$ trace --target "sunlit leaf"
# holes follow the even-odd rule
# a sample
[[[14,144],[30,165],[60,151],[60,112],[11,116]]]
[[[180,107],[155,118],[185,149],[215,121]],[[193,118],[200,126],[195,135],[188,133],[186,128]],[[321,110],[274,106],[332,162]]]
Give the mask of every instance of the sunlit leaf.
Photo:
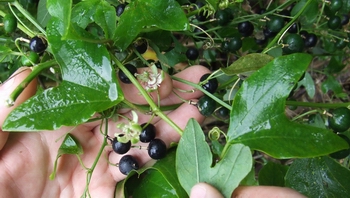
[[[285,101],[293,87],[308,66],[311,60],[311,56],[306,54],[293,54],[276,58],[264,67],[257,71],[244,81],[234,100],[232,108],[228,133],[228,142],[235,143],[239,142],[248,146],[252,149],[262,151],[276,158],[311,157],[325,155],[348,147],[347,143],[329,130],[314,127],[293,122],[288,119],[285,114]]]
[[[181,138],[177,149],[176,160],[176,168],[179,180],[181,184],[188,194],[189,194],[192,187],[199,182],[205,182],[210,184],[216,188],[226,197],[230,197],[233,191],[247,175],[251,171],[252,165],[252,159],[250,149],[242,144],[235,144],[230,146],[226,151],[222,159],[212,167],[213,158],[208,144],[205,140],[205,137],[199,124],[192,118],[188,123]]]

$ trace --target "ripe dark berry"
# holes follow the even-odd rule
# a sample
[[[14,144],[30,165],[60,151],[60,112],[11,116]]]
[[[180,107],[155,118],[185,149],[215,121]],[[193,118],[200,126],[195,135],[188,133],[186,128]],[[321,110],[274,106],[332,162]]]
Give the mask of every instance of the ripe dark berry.
[[[347,14],[343,14],[341,20],[341,25],[345,26],[346,25],[349,23],[349,16]]]
[[[206,83],[201,85],[203,89],[209,92],[210,93],[214,93],[216,90],[218,86],[218,82],[216,78],[211,78],[211,79],[206,82]],[[200,79],[200,82],[202,82],[206,80],[210,75],[210,73],[206,73],[208,74],[204,74]]]
[[[129,155],[124,155],[120,160],[118,166],[121,173],[125,175],[129,174],[132,170],[137,170],[139,169],[139,165],[135,158],[133,156]]]
[[[165,157],[166,156],[167,148],[165,142],[160,139],[154,139],[152,140],[151,140],[148,146],[148,155],[153,159],[161,159]]]
[[[124,154],[128,152],[130,150],[131,146],[131,141],[126,142],[128,143],[123,143],[118,141],[117,137],[115,137],[112,142],[112,147],[115,152],[119,154]]]
[[[116,14],[119,18],[124,11],[126,6],[125,4],[124,4],[119,4],[116,8]]]
[[[293,23],[289,29],[288,30],[289,33],[297,33],[299,29],[300,25],[301,27],[300,23]]]
[[[134,46],[137,51],[141,54],[145,53],[147,51],[148,45],[147,41],[142,39],[140,40],[136,43],[134,43]]]
[[[243,22],[242,22],[238,24],[238,30],[242,36],[247,37],[253,34],[254,30],[254,26],[251,22],[247,21]]]
[[[332,116],[328,117],[328,119],[329,127],[335,131],[336,132],[343,132],[349,129],[350,127],[350,111],[348,108],[344,107],[340,107],[331,111]]]
[[[196,60],[199,56],[199,52],[197,48],[191,47],[187,49],[186,53],[186,57],[190,60]]]
[[[37,53],[40,53],[46,50],[47,46],[47,43],[45,39],[41,37],[36,36],[34,37],[30,40],[29,47],[31,50]]]
[[[276,36],[277,33],[276,32],[272,32],[270,29],[266,28],[263,29],[263,33],[266,39],[267,38],[271,38],[275,36]]]
[[[128,78],[122,70],[119,70],[118,72],[118,76],[120,80],[124,83],[129,84],[131,83],[130,79]],[[126,64],[125,67],[133,76],[137,73],[137,68],[134,66],[130,64]]]
[[[155,138],[156,136],[156,127],[152,124],[150,123],[146,126],[147,123],[144,123],[140,125],[142,128],[142,130],[139,136],[140,141],[145,143],[149,142]]]
[[[306,47],[314,47],[317,43],[318,38],[317,37],[315,34],[311,33],[309,34],[307,34],[304,39],[305,48]]]

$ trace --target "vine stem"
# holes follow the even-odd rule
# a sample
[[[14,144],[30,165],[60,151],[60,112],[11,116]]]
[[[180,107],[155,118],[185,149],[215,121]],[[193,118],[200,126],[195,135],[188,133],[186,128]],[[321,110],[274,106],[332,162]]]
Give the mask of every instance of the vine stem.
[[[7,101],[7,105],[9,106],[13,106],[14,103],[17,98],[27,86],[33,79],[39,75],[39,73],[48,68],[52,66],[57,64],[55,60],[51,60],[44,63],[39,64],[33,67],[32,68],[32,72],[20,83],[10,95]]]
[[[148,94],[148,93],[137,80],[124,66],[114,55],[110,53],[111,57],[111,58],[117,65],[125,74],[139,91],[144,98],[150,106],[153,112],[162,119],[166,122],[177,132],[182,136],[183,132],[183,130],[176,124],[164,114],[154,102]]]
[[[263,51],[264,54],[268,52],[276,43],[285,32],[296,20],[304,11],[313,0],[308,0],[307,3],[305,3],[304,7],[290,20],[288,24],[283,27],[282,29],[274,38],[266,47]]]

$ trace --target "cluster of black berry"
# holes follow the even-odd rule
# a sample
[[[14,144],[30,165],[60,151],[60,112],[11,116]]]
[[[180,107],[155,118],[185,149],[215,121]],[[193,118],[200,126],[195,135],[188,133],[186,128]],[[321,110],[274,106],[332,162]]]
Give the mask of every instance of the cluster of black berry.
[[[156,160],[164,158],[166,155],[167,149],[166,145],[164,141],[156,138],[156,128],[153,124],[149,123],[141,124],[142,130],[139,136],[139,140],[144,143],[149,143],[147,148],[148,154],[151,158]],[[131,155],[124,155],[119,161],[118,165],[120,172],[126,175],[132,170],[136,170],[139,169],[139,164],[135,158]],[[124,154],[128,152],[132,147],[135,147],[141,149],[141,146],[132,146],[130,139],[126,142],[118,141],[118,137],[111,138],[107,137],[111,142],[113,150],[118,154]],[[125,135],[120,133],[119,137],[123,137]]]

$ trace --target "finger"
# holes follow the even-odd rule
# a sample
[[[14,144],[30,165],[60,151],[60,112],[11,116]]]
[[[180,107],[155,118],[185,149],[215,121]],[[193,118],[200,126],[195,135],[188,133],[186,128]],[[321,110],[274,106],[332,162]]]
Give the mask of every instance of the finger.
[[[200,91],[195,89],[191,86],[185,83],[180,82],[175,80],[173,80],[173,91],[176,93],[171,94],[166,98],[161,101],[161,105],[169,105],[181,103],[182,101],[181,99],[187,100],[200,97],[204,94]],[[196,65],[189,67],[173,76],[195,83],[199,83],[201,76],[202,76],[207,73],[211,73],[209,69],[203,66],[199,65]],[[191,92],[185,92],[187,91],[185,90],[189,91]],[[192,90],[193,92],[190,91]]]
[[[243,198],[255,198],[266,197],[287,198],[303,198],[307,197],[294,190],[289,188],[284,187],[268,186],[239,186],[234,192],[232,195],[232,198],[236,197]]]
[[[22,103],[33,95],[34,95],[36,91],[37,82],[38,81],[34,80],[30,83],[28,85],[18,97],[12,107],[8,107],[6,104],[6,100],[10,98],[9,97],[13,90],[28,76],[31,71],[31,69],[27,67],[22,67],[11,76],[8,81],[5,82],[0,88],[0,142],[0,150],[1,150],[6,142],[8,137],[8,133],[1,130],[4,121],[10,112],[20,104]]]
[[[192,187],[190,195],[190,198],[223,198],[223,195],[216,189],[212,186],[206,183],[199,183]]]
[[[125,99],[132,103],[137,104],[147,104],[147,102],[136,87],[132,84],[128,84],[121,82],[119,78],[118,78],[121,89],[122,88],[124,95]],[[154,102],[158,101],[158,96],[160,100],[166,97],[171,93],[172,89],[172,81],[170,77],[167,73],[164,73],[164,78],[163,80],[156,91],[149,92],[150,96],[153,100]],[[138,74],[141,74],[146,71],[150,69],[148,68],[138,68]],[[145,83],[143,83],[139,81],[141,85],[145,88],[146,88]],[[159,73],[162,70],[158,70]]]

